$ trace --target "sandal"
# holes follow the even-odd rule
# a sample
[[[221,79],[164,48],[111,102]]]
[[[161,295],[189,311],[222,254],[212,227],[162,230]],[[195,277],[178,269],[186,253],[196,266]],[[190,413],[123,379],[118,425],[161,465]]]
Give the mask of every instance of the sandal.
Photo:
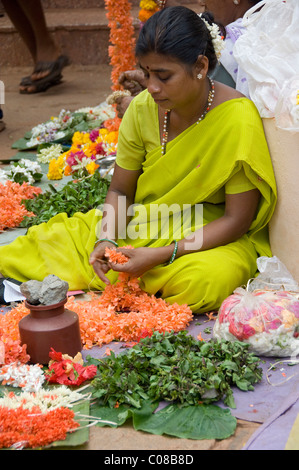
[[[30,75],[22,78],[19,87],[25,87],[25,89],[20,89],[20,94],[30,94],[37,93],[45,91],[52,86],[54,86],[60,83],[62,79],[62,75],[61,73],[62,69],[70,63],[68,57],[63,55],[59,56],[57,60],[53,62],[41,62],[36,65],[33,73],[48,70],[49,74],[42,78],[38,80],[33,80]],[[33,86],[34,90],[28,90],[28,88],[32,88]]]
[[[21,94],[32,94],[46,91],[47,90],[51,87],[60,84],[62,81],[62,76],[60,73],[57,75],[49,75],[46,77],[42,79],[33,81],[33,80],[29,81],[29,79],[26,83],[26,85],[19,85],[27,87],[25,89],[21,89],[19,90]],[[31,88],[33,89],[28,89]]]
[[[70,61],[68,57],[64,55],[60,55],[55,61],[41,61],[36,63],[34,69],[34,70],[30,77],[34,82],[36,80],[31,76],[34,74],[42,72],[50,72],[45,76],[40,79],[42,79],[48,77],[48,76],[57,72],[61,73],[64,67],[70,64]]]

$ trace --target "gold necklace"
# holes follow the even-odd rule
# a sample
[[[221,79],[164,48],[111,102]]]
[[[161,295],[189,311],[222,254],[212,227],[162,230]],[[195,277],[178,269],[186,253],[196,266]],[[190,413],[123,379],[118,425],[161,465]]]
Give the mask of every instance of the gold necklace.
[[[169,109],[165,111],[164,118],[162,133],[161,152],[161,156],[165,155],[166,146],[168,139],[168,122],[170,113]],[[203,120],[210,109],[214,99],[215,91],[214,81],[210,78],[208,77],[210,82],[210,86],[211,88],[209,92],[208,97],[207,104],[203,112],[199,118],[196,122],[196,124]]]

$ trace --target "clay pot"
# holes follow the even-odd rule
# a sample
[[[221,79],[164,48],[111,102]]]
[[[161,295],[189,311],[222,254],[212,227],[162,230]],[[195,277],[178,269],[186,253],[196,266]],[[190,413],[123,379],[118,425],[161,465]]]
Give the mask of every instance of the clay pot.
[[[27,352],[30,356],[30,363],[48,364],[49,360],[49,353],[52,347],[56,351],[74,357],[82,348],[78,315],[74,312],[64,308],[64,304],[68,301],[66,297],[64,300],[56,304],[44,306],[45,305],[33,305],[25,301],[25,306],[31,311],[28,315],[21,319],[19,323],[19,328],[21,343],[27,345]]]

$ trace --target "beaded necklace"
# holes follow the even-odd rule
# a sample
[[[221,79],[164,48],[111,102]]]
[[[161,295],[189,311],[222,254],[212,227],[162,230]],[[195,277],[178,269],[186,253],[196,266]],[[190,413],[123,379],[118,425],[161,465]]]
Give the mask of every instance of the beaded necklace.
[[[170,114],[170,110],[169,109],[165,111],[164,118],[162,134],[161,152],[161,156],[165,155],[166,146],[168,139],[168,123]],[[203,120],[210,109],[213,102],[215,93],[214,88],[214,81],[210,78],[209,77],[210,85],[210,91],[209,91],[207,103],[203,112],[199,118],[196,122],[196,124]]]

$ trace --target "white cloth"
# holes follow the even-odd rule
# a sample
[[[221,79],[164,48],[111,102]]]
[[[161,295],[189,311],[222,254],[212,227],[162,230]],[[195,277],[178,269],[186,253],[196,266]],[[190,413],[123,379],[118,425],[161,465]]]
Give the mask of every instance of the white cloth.
[[[226,30],[225,47],[221,54],[220,61],[223,66],[232,77],[236,85],[236,90],[242,93],[249,98],[248,80],[244,71],[239,65],[235,57],[233,52],[235,44],[239,38],[244,33],[245,29],[242,23],[244,19],[240,18],[226,26]]]

